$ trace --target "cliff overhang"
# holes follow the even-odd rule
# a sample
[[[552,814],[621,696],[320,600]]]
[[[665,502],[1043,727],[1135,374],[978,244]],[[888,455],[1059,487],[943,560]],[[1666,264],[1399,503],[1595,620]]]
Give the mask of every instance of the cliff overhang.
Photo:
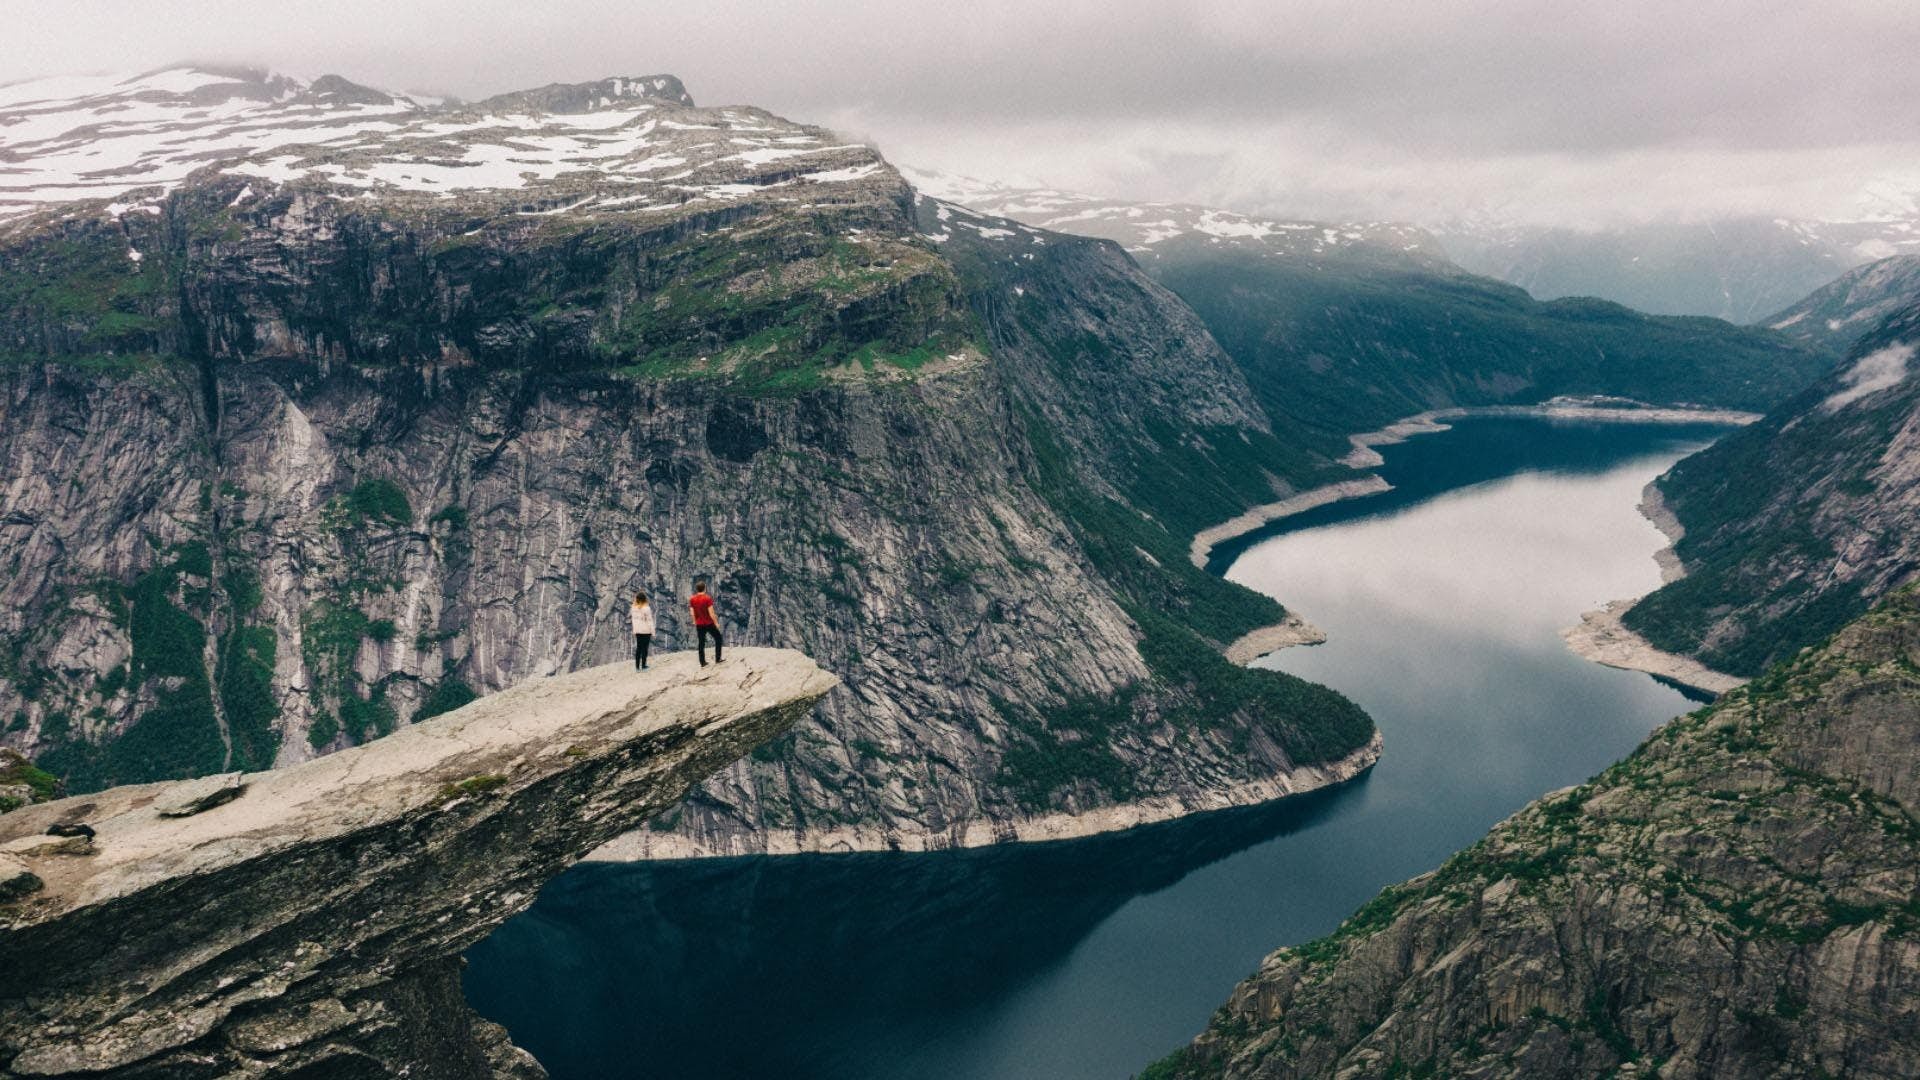
[[[544,1075],[533,1060],[463,1004],[457,983],[460,953],[532,902],[542,884],[595,848],[677,803],[693,785],[801,720],[837,680],[794,651],[741,648],[723,664],[699,668],[690,655],[668,656],[644,674],[620,663],[528,682],[369,744],[285,770],[124,787],[24,809],[0,817],[0,852],[14,886],[0,907],[0,1076],[249,1076],[457,1078]],[[49,826],[84,821],[93,836],[51,837]]]

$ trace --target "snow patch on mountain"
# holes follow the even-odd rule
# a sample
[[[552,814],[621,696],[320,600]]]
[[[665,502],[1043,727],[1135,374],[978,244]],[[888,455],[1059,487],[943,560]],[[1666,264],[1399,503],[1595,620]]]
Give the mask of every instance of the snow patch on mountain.
[[[656,212],[696,202],[764,196],[799,200],[798,189],[862,181],[885,168],[874,151],[751,108],[700,109],[672,76],[623,77],[514,92],[471,104],[390,94],[327,75],[310,83],[262,72],[179,67],[133,76],[59,77],[0,86],[0,223],[95,200],[112,214],[150,207],[197,171],[211,169],[256,180],[236,203],[262,184],[312,183],[341,196],[452,199],[456,192],[524,193],[535,202],[522,212]]]
[[[1321,256],[1362,247],[1440,257],[1438,246],[1418,227],[1394,222],[1331,223],[1272,220],[1189,203],[1131,202],[1049,188],[1021,187],[936,171],[902,166],[898,171],[924,196],[1050,230],[1117,241],[1137,257],[1154,258],[1176,242],[1190,241],[1243,249],[1267,256]]]

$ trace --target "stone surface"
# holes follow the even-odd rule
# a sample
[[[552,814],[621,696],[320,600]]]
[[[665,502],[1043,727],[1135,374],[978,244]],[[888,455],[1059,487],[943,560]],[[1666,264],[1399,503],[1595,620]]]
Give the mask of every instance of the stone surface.
[[[1662,651],[1621,623],[1621,615],[1633,601],[1621,600],[1582,614],[1580,624],[1561,630],[1561,637],[1575,654],[1599,664],[1627,670],[1644,672],[1712,694],[1721,694],[1745,683],[1748,679],[1714,671],[1692,658]]]
[[[0,854],[29,859],[44,856],[92,854],[93,850],[91,838],[83,835],[75,836],[44,834],[18,836],[0,843]]]
[[[370,744],[287,769],[247,776],[247,796],[188,817],[164,817],[157,810],[196,789],[193,781],[117,788],[18,811],[0,819],[0,841],[34,836],[54,821],[83,816],[98,829],[97,853],[87,860],[44,856],[22,861],[45,885],[0,910],[0,1073],[11,1076],[288,1076],[535,1077],[542,1071],[459,999],[458,957],[465,948],[531,903],[541,884],[598,845],[672,805],[705,776],[792,727],[834,686],[834,678],[794,652],[743,647],[704,670],[688,654],[665,655],[645,674],[621,663],[534,680]]]
[[[188,817],[235,800],[246,792],[247,786],[240,773],[229,772],[196,779],[176,786],[170,791],[166,800],[156,806],[156,812],[163,817]]]
[[[1746,678],[1713,670],[1691,657],[1663,651],[1625,625],[1621,618],[1635,600],[1617,600],[1582,615],[1580,624],[1561,630],[1561,637],[1573,652],[1589,660],[1611,667],[1645,672],[1711,694],[1721,694],[1746,682]],[[1672,547],[1684,537],[1685,529],[1667,507],[1656,482],[1647,484],[1638,510],[1667,537],[1669,545],[1656,552],[1654,558],[1665,584],[1684,578],[1686,570]]]
[[[1274,953],[1235,992],[1195,1043],[1148,1070],[1152,1077],[1258,1078],[1420,1076],[1563,1078],[1650,1076],[1753,1080],[1824,1076],[1895,1080],[1920,1073],[1920,738],[1920,595],[1909,588],[1848,626],[1831,642],[1655,732],[1635,754],[1585,785],[1546,795],[1434,872],[1383,892],[1328,938]]]

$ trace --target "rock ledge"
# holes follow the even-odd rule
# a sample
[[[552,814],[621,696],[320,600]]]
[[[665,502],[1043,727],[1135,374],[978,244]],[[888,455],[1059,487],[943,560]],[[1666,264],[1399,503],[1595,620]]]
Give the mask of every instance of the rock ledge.
[[[542,884],[594,848],[674,804],[695,783],[800,720],[837,681],[797,652],[740,647],[723,664],[701,670],[689,655],[665,657],[644,675],[621,663],[523,684],[372,743],[285,770],[231,778],[239,793],[183,816],[162,816],[206,795],[191,782],[130,786],[20,810],[0,818],[0,844],[40,835],[54,822],[85,820],[98,831],[89,853],[17,856],[40,884],[0,909],[0,1076],[304,1076],[449,1078],[544,1076],[533,1060],[465,1006],[457,984],[460,952],[530,904]]]

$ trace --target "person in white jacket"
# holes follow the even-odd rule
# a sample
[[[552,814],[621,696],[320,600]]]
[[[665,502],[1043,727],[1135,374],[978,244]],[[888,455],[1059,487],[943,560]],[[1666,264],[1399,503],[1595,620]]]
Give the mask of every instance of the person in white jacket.
[[[655,617],[647,596],[643,593],[636,593],[631,606],[631,625],[634,638],[636,670],[647,670],[651,640],[655,630]]]

